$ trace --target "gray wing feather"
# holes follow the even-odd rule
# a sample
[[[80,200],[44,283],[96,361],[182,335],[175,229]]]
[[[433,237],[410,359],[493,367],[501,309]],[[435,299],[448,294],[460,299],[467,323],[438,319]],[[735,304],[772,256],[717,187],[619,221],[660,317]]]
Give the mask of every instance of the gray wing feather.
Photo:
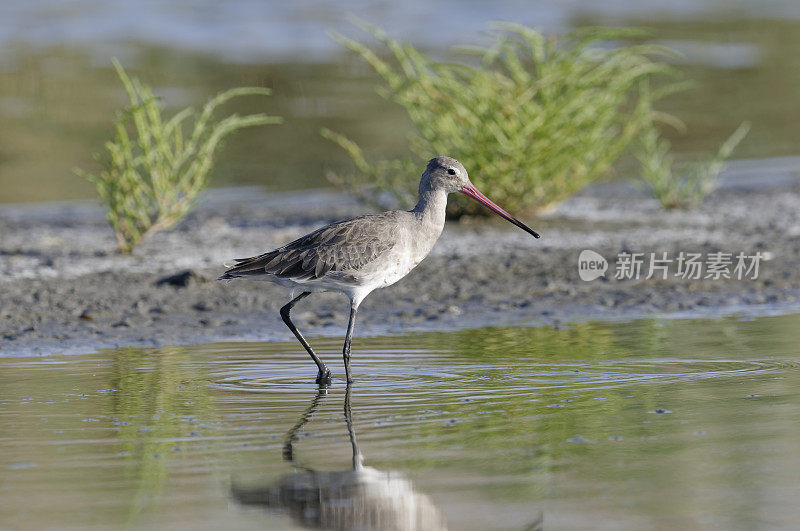
[[[323,227],[284,246],[261,255],[242,259],[235,259],[238,263],[223,274],[220,279],[271,274],[284,279],[302,280],[322,278],[330,272],[357,272],[393,247],[397,241],[392,234],[397,226],[397,212],[387,212],[379,215],[365,216],[342,221]]]

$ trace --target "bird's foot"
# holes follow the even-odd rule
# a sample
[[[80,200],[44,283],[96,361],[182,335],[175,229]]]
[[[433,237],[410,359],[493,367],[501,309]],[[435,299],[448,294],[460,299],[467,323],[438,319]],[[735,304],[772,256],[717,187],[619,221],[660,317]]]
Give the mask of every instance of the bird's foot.
[[[318,373],[317,377],[315,381],[318,385],[323,386],[327,386],[331,384],[332,381],[330,369],[325,368],[324,370],[321,369]]]

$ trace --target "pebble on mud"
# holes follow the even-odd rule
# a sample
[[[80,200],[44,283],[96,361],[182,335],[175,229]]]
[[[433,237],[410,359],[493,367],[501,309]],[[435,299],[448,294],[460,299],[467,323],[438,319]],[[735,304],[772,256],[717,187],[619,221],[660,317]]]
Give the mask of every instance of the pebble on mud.
[[[188,269],[175,274],[161,278],[156,281],[156,286],[163,286],[167,285],[180,288],[185,288],[191,285],[205,281],[205,277],[190,269]]]

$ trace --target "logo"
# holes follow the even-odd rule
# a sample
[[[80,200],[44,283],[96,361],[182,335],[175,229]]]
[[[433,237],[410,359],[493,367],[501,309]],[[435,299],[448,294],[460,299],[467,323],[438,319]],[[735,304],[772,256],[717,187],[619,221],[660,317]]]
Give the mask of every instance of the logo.
[[[580,278],[584,281],[591,281],[605,275],[605,273],[608,269],[608,263],[606,259],[596,252],[587,249],[580,252],[578,263],[578,270]]]

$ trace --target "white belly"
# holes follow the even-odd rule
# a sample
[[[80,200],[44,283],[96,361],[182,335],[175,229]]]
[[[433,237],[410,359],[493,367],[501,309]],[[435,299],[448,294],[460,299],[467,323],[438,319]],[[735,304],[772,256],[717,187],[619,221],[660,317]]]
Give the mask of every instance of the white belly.
[[[404,277],[426,257],[433,245],[422,247],[409,241],[395,247],[385,256],[377,260],[364,271],[360,280],[363,285],[369,285],[372,289],[376,289],[392,285]]]

